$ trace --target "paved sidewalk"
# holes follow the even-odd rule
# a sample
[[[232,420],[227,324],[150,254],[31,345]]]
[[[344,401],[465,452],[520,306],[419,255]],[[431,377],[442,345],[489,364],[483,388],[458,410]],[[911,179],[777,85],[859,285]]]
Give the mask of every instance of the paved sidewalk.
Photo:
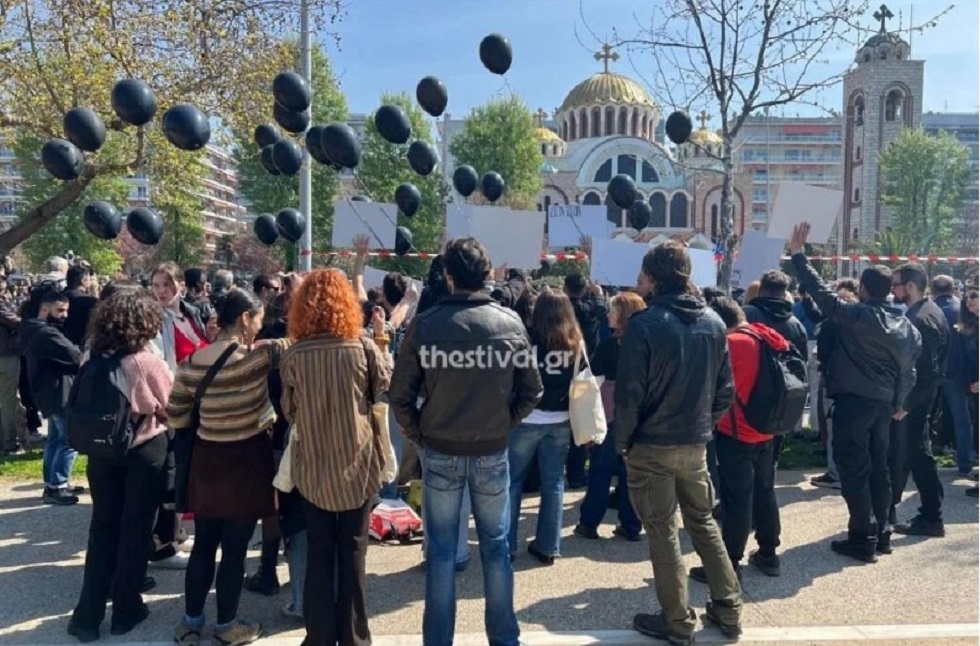
[[[804,473],[780,472],[778,493],[783,524],[783,576],[775,580],[746,569],[745,643],[861,644],[870,640],[890,644],[977,644],[978,600],[978,516],[976,500],[963,495],[968,482],[955,477],[955,471],[945,471],[947,537],[939,540],[894,536],[895,553],[873,566],[860,565],[831,553],[828,540],[844,536],[846,508],[837,491],[811,488]],[[516,605],[526,640],[533,646],[654,643],[628,630],[634,613],[657,610],[646,544],[618,540],[586,541],[572,536],[581,492],[566,495],[562,557],[553,568],[538,567],[524,552],[517,560]],[[74,642],[65,633],[66,618],[75,603],[80,586],[90,509],[87,503],[67,508],[42,507],[39,485],[0,483],[0,637],[0,644],[61,644]],[[369,607],[376,646],[420,643],[424,575],[418,545],[372,545],[368,555]],[[113,639],[104,623],[105,641],[120,644],[168,644],[173,624],[181,614],[182,572],[152,571],[160,585],[147,597],[152,617],[128,636]],[[471,537],[472,566],[457,578],[459,646],[483,643],[482,579],[476,543]],[[288,584],[276,599],[243,594],[241,616],[261,621],[270,637],[261,643],[296,645],[302,634],[301,626],[282,617],[278,610],[291,597]],[[521,535],[529,539],[537,513],[537,499],[528,499],[522,508]],[[707,597],[706,586],[691,582],[692,605],[702,610]],[[913,490],[898,512],[903,521],[913,516],[918,506]],[[687,566],[697,565],[698,560],[685,536],[683,544]],[[699,643],[719,643],[720,634],[707,630],[697,636]],[[248,571],[256,569],[257,553],[251,553]],[[601,535],[611,536],[612,524],[600,528]],[[279,567],[280,581],[287,581],[286,567]],[[213,594],[207,612],[214,619]]]

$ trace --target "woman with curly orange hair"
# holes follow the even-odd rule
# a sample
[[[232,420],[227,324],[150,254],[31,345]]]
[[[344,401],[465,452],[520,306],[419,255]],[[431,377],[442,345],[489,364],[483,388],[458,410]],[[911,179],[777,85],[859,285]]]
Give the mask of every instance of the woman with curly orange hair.
[[[292,300],[288,318],[289,336],[297,342],[283,356],[281,367],[283,411],[294,426],[290,467],[292,479],[301,497],[307,530],[308,555],[303,605],[308,644],[339,644],[354,646],[371,643],[366,606],[365,564],[371,501],[380,488],[384,457],[382,437],[371,421],[372,406],[388,389],[390,374],[377,344],[364,337],[362,308],[345,274],[335,270],[317,270],[306,276]]]

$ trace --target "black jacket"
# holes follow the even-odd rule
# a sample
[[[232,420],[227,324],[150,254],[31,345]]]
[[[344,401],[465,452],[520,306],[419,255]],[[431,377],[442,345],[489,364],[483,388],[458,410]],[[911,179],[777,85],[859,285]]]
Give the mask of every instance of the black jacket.
[[[80,348],[84,348],[88,325],[92,314],[98,303],[98,299],[78,289],[72,289],[65,292],[69,299],[68,317],[64,325],[64,335],[73,343]]]
[[[637,443],[665,446],[703,444],[710,440],[714,426],[734,401],[734,387],[724,323],[701,299],[692,295],[675,293],[655,296],[649,308],[630,317],[620,348],[615,391],[616,447],[621,453]]]
[[[0,301],[0,357],[17,356],[21,356],[22,350],[20,338],[21,319],[10,302]]]
[[[197,319],[202,325],[202,332],[208,324],[216,315],[214,306],[207,296],[201,296],[185,296],[182,300],[184,305],[195,313]]]
[[[578,322],[584,338],[589,358],[593,357],[599,343],[601,327],[606,321],[608,314],[608,306],[604,297],[589,294],[582,297],[570,298]]]
[[[926,404],[931,410],[938,387],[944,382],[950,341],[950,333],[945,315],[938,305],[929,299],[923,299],[908,309],[905,315],[919,332],[921,339],[921,350],[916,363],[916,382],[905,402],[904,409],[909,412]]]
[[[516,314],[498,304],[485,292],[451,294],[428,310],[414,317],[398,355],[388,394],[390,404],[405,436],[416,443],[450,455],[473,456],[491,455],[506,449],[509,434],[534,408],[542,397],[543,387],[537,367],[530,355],[531,346],[526,330]],[[420,409],[416,401],[424,389],[426,399]]]
[[[895,412],[902,408],[916,380],[915,365],[921,349],[920,335],[898,308],[890,307],[885,301],[874,301],[863,303],[848,303],[839,299],[834,290],[824,283],[803,254],[795,254],[792,260],[802,287],[814,298],[827,321],[833,321],[837,327],[836,339],[824,366],[825,370],[828,397],[843,396],[856,396],[890,404]]]
[[[531,315],[531,303],[527,280],[519,270],[511,269],[506,282],[495,285],[491,292],[492,298],[503,306],[516,312],[526,327],[530,327]]]
[[[66,337],[61,328],[36,318],[25,321],[22,326],[21,337],[23,345],[26,350],[27,369],[32,396],[39,411],[46,417],[62,413],[67,402],[74,377],[78,372],[81,358],[80,349]]]
[[[748,323],[761,323],[773,329],[798,350],[802,359],[807,360],[809,355],[807,342],[808,338],[805,325],[792,314],[792,305],[784,299],[768,297],[756,297],[744,309]]]
[[[569,391],[575,372],[575,358],[574,353],[549,355],[547,347],[542,344],[539,338],[533,329],[529,333],[531,343],[538,361],[538,369],[543,385],[543,395],[540,401],[536,406],[536,410],[547,411],[568,411],[570,403],[569,396]],[[589,367],[586,358],[581,358],[579,370]]]

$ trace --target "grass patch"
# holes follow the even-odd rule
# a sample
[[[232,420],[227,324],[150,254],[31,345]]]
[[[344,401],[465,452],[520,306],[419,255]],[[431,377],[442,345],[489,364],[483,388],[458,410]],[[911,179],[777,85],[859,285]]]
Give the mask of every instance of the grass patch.
[[[0,479],[14,481],[33,481],[40,482],[42,478],[42,464],[43,450],[38,448],[30,450],[25,455],[15,456],[0,456]],[[87,466],[87,457],[79,455],[75,462],[73,469],[73,474],[84,474]]]
[[[783,437],[783,442],[779,462],[779,470],[784,471],[801,470],[805,471],[826,469],[827,465],[826,458],[826,451],[823,443],[812,433],[800,434],[792,433]]]

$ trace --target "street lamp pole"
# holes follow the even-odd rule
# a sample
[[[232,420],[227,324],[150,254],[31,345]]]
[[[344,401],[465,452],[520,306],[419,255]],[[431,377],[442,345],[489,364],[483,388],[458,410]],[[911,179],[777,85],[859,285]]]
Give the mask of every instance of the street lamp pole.
[[[312,267],[312,242],[311,185],[312,181],[311,172],[311,159],[308,151],[303,146],[303,163],[300,171],[299,192],[299,209],[305,219],[305,231],[300,243],[299,261],[300,271],[310,271]],[[301,69],[302,75],[313,92],[312,79],[310,16],[309,0],[301,0],[301,24],[300,45]]]

